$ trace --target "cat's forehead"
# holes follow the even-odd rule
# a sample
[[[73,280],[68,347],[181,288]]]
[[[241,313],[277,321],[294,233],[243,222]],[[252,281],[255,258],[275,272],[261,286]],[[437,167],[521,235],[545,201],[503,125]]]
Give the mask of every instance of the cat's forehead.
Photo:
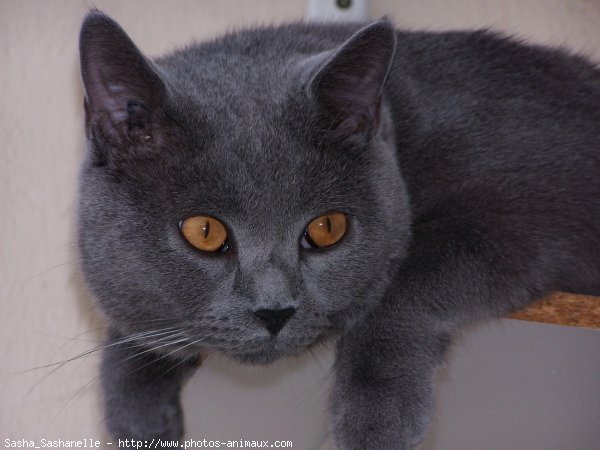
[[[159,62],[170,85],[176,89],[180,94],[192,97],[198,102],[208,104],[213,109],[248,111],[259,109],[270,102],[281,101],[297,86],[298,73],[296,68],[300,57],[296,55],[274,54],[249,55],[221,50],[216,52],[199,51],[173,55]]]
[[[297,87],[303,75],[301,68],[304,61],[309,60],[316,55],[333,50],[356,30],[356,26],[341,26],[336,34],[329,33],[319,26],[305,26],[301,24],[291,25],[235,32],[210,41],[193,44],[156,60],[157,65],[164,69],[170,83],[200,99],[205,98],[216,103],[234,103],[247,104],[253,101],[260,105],[260,100],[267,96],[272,99],[278,99]]]
[[[355,187],[360,183],[365,171],[351,164],[351,156],[340,154],[339,149],[320,149],[298,139],[282,130],[273,129],[273,124],[261,124],[256,119],[253,126],[241,126],[236,129],[223,129],[217,137],[196,150],[192,163],[186,167],[191,173],[189,178],[198,189],[211,189],[209,196],[220,199],[216,202],[233,205],[242,213],[257,211],[261,213],[286,214],[296,206],[306,210],[336,209],[349,203]]]

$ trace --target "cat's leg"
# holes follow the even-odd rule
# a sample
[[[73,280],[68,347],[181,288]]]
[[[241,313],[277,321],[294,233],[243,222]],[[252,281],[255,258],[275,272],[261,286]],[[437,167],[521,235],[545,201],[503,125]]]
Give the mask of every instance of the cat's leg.
[[[411,449],[423,439],[431,419],[433,404],[433,381],[436,369],[442,361],[454,332],[464,325],[486,317],[496,316],[530,300],[536,285],[526,263],[529,252],[526,245],[517,246],[519,250],[508,255],[485,233],[465,237],[461,227],[456,234],[449,230],[431,230],[413,246],[382,303],[345,330],[338,345],[336,363],[336,379],[332,397],[332,413],[334,437],[339,450],[368,449]]]
[[[115,439],[144,441],[155,438],[174,440],[183,437],[183,418],[179,396],[182,383],[193,371],[197,365],[197,361],[177,359],[152,352],[142,347],[133,345],[117,333],[111,332],[103,353],[101,372],[101,382],[103,393],[105,422],[109,432]]]
[[[432,399],[433,379],[436,368],[441,361],[450,341],[448,334],[432,332],[424,323],[391,323],[384,318],[378,320],[372,319],[382,327],[395,327],[386,331],[364,324],[355,326],[344,335],[339,344],[336,365],[336,380],[332,397],[333,426],[336,444],[339,450],[364,449],[395,449],[408,450],[421,442],[430,423],[433,403]]]

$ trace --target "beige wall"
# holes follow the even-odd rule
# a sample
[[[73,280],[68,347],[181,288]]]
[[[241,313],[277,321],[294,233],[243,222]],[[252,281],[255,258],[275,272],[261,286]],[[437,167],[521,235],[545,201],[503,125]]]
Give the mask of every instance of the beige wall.
[[[75,191],[78,162],[82,154],[81,92],[77,61],[77,34],[81,19],[91,2],[0,0],[0,319],[0,445],[6,437],[18,439],[102,437],[100,418],[97,407],[96,355],[69,363],[53,372],[50,368],[34,370],[30,369],[66,359],[93,346],[101,336],[102,326],[82,288],[76,266],[77,259],[74,244]],[[488,26],[513,32],[535,41],[565,45],[600,59],[600,3],[592,0],[512,0],[508,1],[472,0],[372,0],[372,17],[388,14],[395,22],[405,27],[439,29]],[[115,1],[95,0],[94,4],[117,19],[144,51],[153,56],[195,38],[200,39],[246,24],[269,23],[303,18],[305,4],[304,0],[186,1]]]

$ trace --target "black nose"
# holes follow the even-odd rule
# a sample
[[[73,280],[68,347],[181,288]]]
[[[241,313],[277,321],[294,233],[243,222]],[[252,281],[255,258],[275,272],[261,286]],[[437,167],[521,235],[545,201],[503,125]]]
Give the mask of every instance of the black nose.
[[[289,307],[291,308],[280,309],[276,310],[262,309],[255,311],[254,314],[261,319],[264,323],[266,327],[271,334],[275,334],[279,332],[283,327],[289,318],[294,314],[295,308]]]

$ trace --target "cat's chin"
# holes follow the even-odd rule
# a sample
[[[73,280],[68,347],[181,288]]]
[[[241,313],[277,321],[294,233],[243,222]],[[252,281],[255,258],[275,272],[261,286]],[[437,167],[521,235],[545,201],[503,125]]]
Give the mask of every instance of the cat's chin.
[[[257,350],[258,349],[242,352],[227,352],[227,356],[240,363],[246,365],[269,365],[284,357],[296,355],[304,351],[307,347],[299,347],[282,349],[275,346],[268,347]]]
[[[237,362],[246,365],[269,365],[273,363],[280,358],[280,355],[275,355],[268,353],[262,354],[241,354],[227,355],[231,358]]]
[[[283,358],[298,355],[313,347],[322,343],[331,336],[319,335],[307,344],[281,348],[278,346],[273,346],[265,347],[259,350],[243,352],[234,352],[229,351],[225,354],[232,359],[244,365],[269,365]]]
[[[258,352],[236,353],[229,353],[228,356],[234,360],[244,365],[269,365],[284,357],[288,355],[274,349],[269,349]]]

